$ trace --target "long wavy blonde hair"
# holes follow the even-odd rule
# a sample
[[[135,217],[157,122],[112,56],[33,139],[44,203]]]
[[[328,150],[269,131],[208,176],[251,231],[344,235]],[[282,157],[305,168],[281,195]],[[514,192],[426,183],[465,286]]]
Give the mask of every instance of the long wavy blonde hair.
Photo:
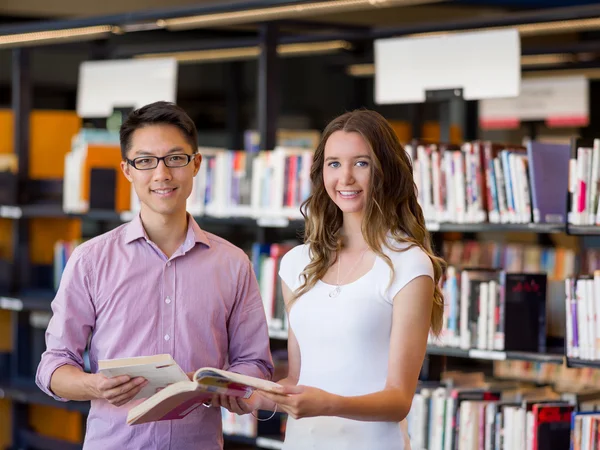
[[[382,252],[383,244],[394,251],[402,251],[389,245],[388,234],[395,241],[411,244],[407,247],[418,246],[429,256],[433,265],[435,286],[431,319],[431,330],[436,336],[441,332],[443,317],[443,295],[439,285],[446,263],[434,254],[429,233],[426,228],[423,212],[417,201],[416,186],[414,182],[412,164],[389,123],[377,112],[362,109],[343,114],[329,123],[314,154],[311,171],[312,193],[302,205],[301,210],[305,220],[305,242],[309,247],[311,261],[301,274],[302,284],[294,293],[294,298],[289,306],[299,297],[311,289],[326,273],[335,260],[335,256],[342,246],[341,231],[343,219],[342,212],[327,194],[323,179],[324,154],[327,141],[334,132],[340,131],[360,133],[370,149],[372,159],[370,188],[363,217],[362,233],[370,249],[384,260],[393,272],[394,268],[390,258]]]

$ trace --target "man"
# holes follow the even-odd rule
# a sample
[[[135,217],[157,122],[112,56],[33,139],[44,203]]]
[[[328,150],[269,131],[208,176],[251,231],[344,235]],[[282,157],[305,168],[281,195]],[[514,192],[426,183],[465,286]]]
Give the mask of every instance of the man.
[[[170,103],[158,102],[133,111],[120,129],[123,173],[133,185],[141,203],[141,212],[134,220],[77,247],[66,266],[57,295],[52,304],[53,316],[46,333],[47,348],[38,367],[36,381],[41,389],[58,400],[91,400],[84,450],[126,449],[193,449],[214,450],[223,448],[220,407],[199,407],[184,419],[131,426],[126,425],[127,411],[135,402],[128,403],[146,383],[144,379],[130,379],[126,376],[109,378],[97,373],[97,360],[170,353],[187,373],[206,366],[221,368],[256,377],[270,379],[273,371],[265,314],[250,260],[241,250],[219,237],[203,231],[186,211],[186,201],[201,163],[201,156],[197,152],[197,133],[194,123],[182,109]],[[249,406],[232,398],[213,399],[213,406],[222,405],[237,413],[249,412]],[[90,374],[84,373],[82,355],[89,338]]]

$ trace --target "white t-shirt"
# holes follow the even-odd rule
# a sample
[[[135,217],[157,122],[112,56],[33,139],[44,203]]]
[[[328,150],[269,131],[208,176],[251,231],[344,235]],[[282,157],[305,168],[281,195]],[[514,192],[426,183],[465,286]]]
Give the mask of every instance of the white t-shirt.
[[[338,296],[333,298],[328,295],[336,287],[320,281],[308,292],[295,301],[290,312],[289,322],[298,342],[301,355],[301,364],[299,384],[316,387],[337,395],[354,396],[373,393],[384,389],[387,376],[394,296],[409,282],[419,276],[425,275],[434,278],[432,260],[419,248],[415,246],[405,251],[393,251],[384,246],[383,252],[390,257],[395,271],[393,280],[390,286],[390,268],[382,258],[377,257],[371,270],[359,279],[343,286]],[[409,450],[405,421],[400,424],[391,422],[365,422],[336,417],[318,417],[295,420],[291,416],[288,420],[284,450],[291,450]],[[281,261],[279,275],[292,291],[301,285],[300,274],[310,261],[308,245],[299,245],[287,253]],[[395,248],[402,249],[409,246],[404,243],[394,243]]]

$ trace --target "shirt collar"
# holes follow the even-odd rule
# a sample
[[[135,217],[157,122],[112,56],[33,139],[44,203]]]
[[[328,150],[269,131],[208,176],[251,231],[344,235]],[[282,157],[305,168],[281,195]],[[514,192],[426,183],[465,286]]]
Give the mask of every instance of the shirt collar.
[[[184,246],[188,247],[187,243],[201,243],[210,248],[210,244],[206,234],[200,227],[192,216],[188,214],[188,229]],[[147,240],[149,239],[141,221],[139,212],[130,223],[126,225],[125,240],[127,244],[139,239],[143,239]],[[190,249],[193,245],[189,245]]]

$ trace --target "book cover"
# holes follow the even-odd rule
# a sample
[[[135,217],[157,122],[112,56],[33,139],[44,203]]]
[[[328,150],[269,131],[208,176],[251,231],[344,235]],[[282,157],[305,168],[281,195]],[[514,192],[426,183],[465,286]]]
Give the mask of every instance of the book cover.
[[[565,145],[537,142],[528,142],[527,153],[529,165],[529,177],[531,181],[531,193],[534,222],[539,223],[565,224],[567,216],[568,171],[570,155],[569,145]]]
[[[254,390],[276,391],[279,385],[270,381],[214,368],[202,368],[195,372],[192,380],[182,381],[169,385],[152,396],[129,410],[127,420],[128,425],[136,425],[155,421],[176,420],[185,417],[205,402],[209,401],[213,395],[218,394],[244,398],[248,398]]]

